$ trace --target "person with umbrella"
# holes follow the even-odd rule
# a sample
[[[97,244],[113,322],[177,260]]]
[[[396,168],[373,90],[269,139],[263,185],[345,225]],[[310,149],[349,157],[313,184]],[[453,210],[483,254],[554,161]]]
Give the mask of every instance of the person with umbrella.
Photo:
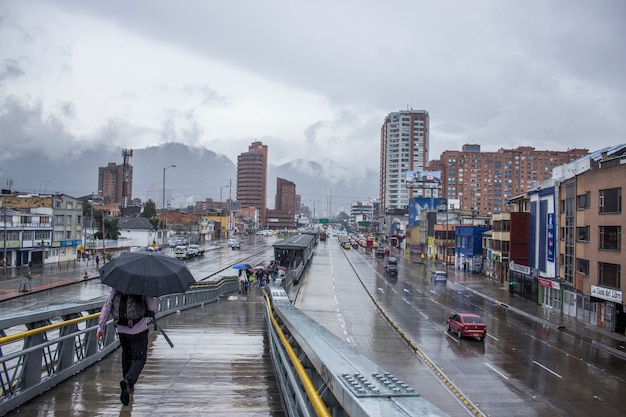
[[[120,382],[121,393],[120,400],[124,405],[129,405],[130,395],[134,390],[134,386],[147,361],[148,337],[148,325],[146,317],[142,317],[137,323],[130,323],[126,322],[127,325],[122,324],[117,320],[116,327],[122,349],[122,368],[123,378]],[[96,335],[98,340],[103,340],[105,327],[112,313],[112,308],[119,303],[125,298],[123,293],[114,288],[112,288],[102,308],[98,323],[98,327]],[[154,317],[156,308],[156,299],[152,296],[144,296],[139,299],[145,303],[146,316]]]
[[[98,323],[96,335],[99,340],[103,340],[106,324],[112,313],[116,319],[116,327],[122,349],[122,366],[123,378],[120,382],[121,393],[119,398],[124,406],[129,404],[130,396],[147,360],[148,336],[148,324],[145,316],[152,317],[155,325],[156,297],[167,294],[184,292],[196,281],[183,260],[156,253],[125,252],[102,267],[100,273],[101,282],[112,287],[111,291],[102,308]],[[132,313],[138,310],[142,312],[135,317]],[[173,345],[166,336],[171,347]]]

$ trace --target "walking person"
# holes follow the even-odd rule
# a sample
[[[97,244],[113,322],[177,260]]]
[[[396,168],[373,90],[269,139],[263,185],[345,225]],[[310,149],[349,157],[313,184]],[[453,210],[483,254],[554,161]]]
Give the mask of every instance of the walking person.
[[[239,272],[238,283],[239,281],[239,294],[242,294],[246,292],[247,291],[247,287],[246,280],[247,282],[247,277],[245,273],[244,272],[243,274],[241,269]]]
[[[98,340],[103,340],[107,322],[112,314],[116,319],[116,327],[122,349],[122,368],[123,378],[120,382],[121,393],[120,400],[124,406],[129,404],[130,396],[147,360],[148,336],[148,324],[145,316],[155,317],[156,301],[154,296],[128,296],[112,288],[101,310],[96,336]],[[142,311],[137,316],[133,316],[133,311]],[[138,303],[143,303],[143,306]]]
[[[100,260],[99,255],[96,255],[95,259],[96,265],[96,269],[100,268],[99,267],[99,264]]]

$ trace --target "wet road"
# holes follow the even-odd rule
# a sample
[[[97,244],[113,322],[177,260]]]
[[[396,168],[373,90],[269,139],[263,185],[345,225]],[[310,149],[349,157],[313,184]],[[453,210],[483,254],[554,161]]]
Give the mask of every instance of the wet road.
[[[383,261],[361,250],[345,253],[365,286],[379,305],[421,350],[485,415],[502,416],[622,416],[626,409],[626,367],[623,359],[597,349],[587,342],[566,333],[556,331],[508,311],[499,304],[492,303],[454,282],[432,285],[428,272],[423,265],[400,262],[400,272],[397,279],[388,279],[383,274]],[[452,310],[476,312],[486,320],[489,335],[484,342],[468,339],[459,340],[445,329],[446,320]]]
[[[271,245],[276,242],[277,238],[252,237],[248,240],[242,240],[241,250],[232,250],[226,246],[218,247],[213,247],[205,252],[203,256],[191,259],[185,261],[196,281],[211,280],[217,280],[222,276],[234,276],[238,272],[230,268],[231,265],[242,262],[255,266],[259,264],[267,264],[269,260],[273,258],[273,250]],[[14,299],[4,301],[0,303],[0,314],[5,315],[20,314],[26,311],[45,309],[52,305],[77,304],[105,298],[110,291],[110,287],[101,284],[99,278],[87,281],[80,282],[75,285],[70,285],[51,289],[46,291],[24,295]],[[165,251],[172,251],[171,247]],[[80,278],[72,278],[81,281]]]
[[[333,238],[319,244],[312,264],[304,278],[296,306],[352,345],[363,354],[413,387],[427,399],[452,416],[471,415],[468,410],[426,363],[432,362],[447,381],[457,388],[485,416],[622,416],[626,407],[626,368],[624,360],[596,348],[589,342],[538,324],[534,321],[513,313],[451,281],[446,285],[431,286],[424,265],[407,264],[401,259],[398,279],[388,279],[382,273],[383,262],[362,251],[343,251]],[[243,246],[241,252],[225,248],[207,252],[204,257],[187,261],[198,280],[224,269],[246,257],[255,256],[246,262],[252,264],[264,263],[271,258],[271,241]],[[95,281],[47,291],[45,297],[35,294],[0,304],[0,313],[29,304],[24,302],[31,297],[47,300],[41,306],[53,300],[61,304],[79,298],[83,301],[106,296],[109,288]],[[483,342],[456,338],[445,331],[445,321],[451,310],[479,312],[488,324],[488,338]],[[419,353],[414,352],[397,334],[403,334],[418,347]],[[375,302],[396,326],[392,327],[377,308]],[[168,328],[178,333],[179,322]],[[471,275],[460,275],[457,279],[472,279]],[[186,337],[184,332],[175,334],[176,339]]]

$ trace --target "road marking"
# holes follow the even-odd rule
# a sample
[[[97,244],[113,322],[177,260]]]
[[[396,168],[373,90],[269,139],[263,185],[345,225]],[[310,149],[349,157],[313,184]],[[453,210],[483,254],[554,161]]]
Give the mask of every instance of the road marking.
[[[558,377],[562,379],[563,377],[545,366],[541,364],[536,361],[533,361],[533,363],[549,372]]]
[[[500,339],[494,336],[490,333],[488,331],[487,336],[495,340],[496,341],[500,341]]]
[[[507,380],[509,380],[509,377],[508,377],[501,372],[489,363],[485,362],[485,365],[491,369],[503,378]]]
[[[419,314],[423,316],[424,318],[428,320],[429,319],[427,315],[426,315],[420,311]]]

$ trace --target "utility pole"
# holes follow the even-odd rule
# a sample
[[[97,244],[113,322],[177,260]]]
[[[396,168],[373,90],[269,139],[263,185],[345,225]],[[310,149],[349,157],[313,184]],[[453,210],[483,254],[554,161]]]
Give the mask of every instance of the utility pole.
[[[2,203],[2,199],[0,198],[0,205],[2,205],[3,209],[3,232],[4,239],[3,237],[4,242],[3,247],[3,271],[5,275],[7,271],[7,231],[6,208],[5,206],[1,204]]]
[[[105,238],[105,214],[103,209],[102,212],[102,230],[103,250],[103,263],[106,263],[106,257]]]
[[[162,209],[165,210],[165,219],[163,223],[162,234],[162,245],[165,246],[165,237],[167,224],[167,209],[165,206],[165,183],[166,175],[165,177],[166,171],[167,169],[176,167],[176,165],[171,165],[163,168],[163,184],[162,205]]]

